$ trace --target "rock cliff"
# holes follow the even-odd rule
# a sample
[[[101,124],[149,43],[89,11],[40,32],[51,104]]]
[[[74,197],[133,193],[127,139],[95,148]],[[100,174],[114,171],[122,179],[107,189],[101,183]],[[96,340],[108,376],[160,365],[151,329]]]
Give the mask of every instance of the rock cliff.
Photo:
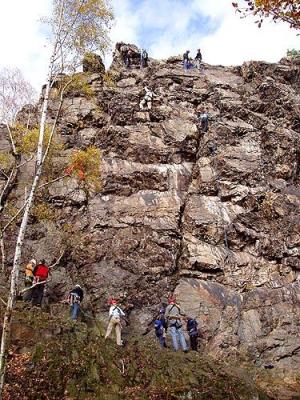
[[[110,70],[104,73],[101,60],[95,59],[90,70],[88,61],[83,76],[94,93],[87,98],[83,93],[72,91],[66,96],[59,124],[59,137],[64,146],[61,157],[65,157],[74,148],[85,148],[91,144],[101,149],[101,190],[87,192],[73,179],[53,183],[48,188],[46,200],[57,212],[55,220],[31,220],[23,259],[45,255],[50,264],[58,254],[58,247],[64,247],[66,226],[72,233],[72,241],[68,242],[62,266],[54,271],[49,290],[50,302],[61,298],[66,288],[79,280],[87,291],[91,308],[100,316],[106,309],[108,296],[115,295],[127,303],[132,329],[141,332],[155,313],[162,298],[174,291],[178,300],[187,313],[197,318],[205,332],[205,352],[220,358],[243,357],[252,361],[259,367],[270,366],[288,376],[292,385],[300,362],[300,289],[299,285],[300,262],[300,182],[299,178],[300,162],[300,64],[284,59],[280,63],[248,62],[239,67],[227,67],[206,65],[203,72],[193,69],[184,72],[180,57],[172,57],[167,60],[150,60],[148,68],[140,69],[137,48],[131,46],[135,60],[130,70],[123,67],[122,44],[118,44]],[[150,111],[141,111],[138,104],[144,94],[144,86],[151,87],[157,96]],[[197,114],[204,106],[210,115],[209,130],[203,134],[197,123]],[[55,114],[58,102],[53,97],[50,116]],[[95,72],[95,62],[99,62],[99,72]]]

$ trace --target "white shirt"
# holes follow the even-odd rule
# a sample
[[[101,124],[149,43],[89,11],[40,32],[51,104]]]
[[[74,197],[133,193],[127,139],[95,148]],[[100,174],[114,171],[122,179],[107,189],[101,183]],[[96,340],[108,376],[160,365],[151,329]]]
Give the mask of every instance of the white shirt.
[[[119,318],[117,317],[125,316],[125,314],[121,309],[121,308],[116,305],[111,305],[110,309],[109,310],[109,317],[115,317]]]

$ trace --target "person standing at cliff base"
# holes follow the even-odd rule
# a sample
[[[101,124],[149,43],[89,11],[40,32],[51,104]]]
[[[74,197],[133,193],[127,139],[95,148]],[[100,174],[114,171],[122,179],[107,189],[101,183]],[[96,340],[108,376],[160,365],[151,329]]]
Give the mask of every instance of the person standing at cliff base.
[[[78,316],[80,312],[80,305],[83,299],[84,294],[82,289],[80,285],[76,284],[75,286],[70,292],[68,296],[68,303],[70,304],[71,308],[71,319],[75,321],[78,319]]]
[[[174,351],[178,351],[179,349],[178,340],[184,352],[187,352],[188,350],[182,327],[182,320],[185,315],[183,311],[177,303],[174,297],[170,297],[168,301],[168,305],[165,313],[165,317],[168,322],[168,326],[171,334]]]
[[[195,318],[189,317],[187,321],[187,326],[186,328],[189,335],[190,341],[190,346],[192,350],[197,351],[198,341],[198,336],[199,338],[198,331],[198,323]]]
[[[25,268],[25,288],[29,288],[33,285],[33,281],[34,277],[33,272],[36,266],[36,261],[35,259],[31,259]],[[32,289],[28,289],[24,294],[23,296],[23,300],[26,301],[31,301],[32,297]]]
[[[125,314],[122,310],[118,305],[116,299],[111,299],[109,303],[110,303],[109,316],[109,321],[105,337],[106,340],[110,335],[114,327],[116,338],[116,342],[118,346],[122,346],[123,344],[122,340],[121,339],[121,329],[122,331],[121,318],[126,316],[125,315]]]
[[[33,272],[34,277],[33,282],[34,288],[33,286],[32,293],[32,304],[35,306],[41,306],[42,301],[44,293],[44,291],[46,283],[49,273],[49,269],[44,259],[42,259],[40,263],[35,268]]]
[[[166,343],[166,339],[167,323],[165,317],[165,313],[166,309],[163,305],[161,309],[160,307],[159,313],[154,322],[154,324],[155,334],[161,346],[165,348],[167,347]]]

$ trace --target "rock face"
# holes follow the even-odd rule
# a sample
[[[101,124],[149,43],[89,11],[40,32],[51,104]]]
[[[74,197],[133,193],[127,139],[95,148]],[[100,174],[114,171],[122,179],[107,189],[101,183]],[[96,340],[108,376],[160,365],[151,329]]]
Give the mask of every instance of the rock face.
[[[86,53],[84,57],[82,64],[83,70],[83,72],[92,73],[104,74],[105,72],[105,67],[103,63],[102,59],[99,55],[92,53]]]
[[[43,248],[50,261],[56,256],[52,249],[63,243],[63,226],[67,223],[72,225],[77,240],[76,251],[70,248],[63,269],[54,272],[52,291],[63,294],[64,283],[58,280],[65,275],[74,281],[79,279],[83,283],[94,309],[99,313],[105,310],[108,297],[114,295],[130,303],[132,324],[138,329],[141,323],[154,314],[162,297],[175,290],[178,299],[187,312],[200,320],[204,330],[207,351],[222,357],[242,353],[260,365],[270,364],[291,370],[299,368],[300,300],[299,276],[300,234],[300,188],[299,184],[300,154],[299,66],[285,60],[281,63],[249,62],[239,67],[206,66],[202,74],[196,69],[184,71],[179,57],[173,57],[166,61],[151,60],[148,69],[139,69],[137,47],[129,45],[136,57],[131,70],[124,67],[122,57],[122,44],[118,44],[112,66],[108,72],[112,78],[102,84],[102,75],[93,73],[89,80],[95,95],[87,100],[84,96],[66,98],[60,125],[61,137],[66,149],[83,148],[92,144],[100,148],[102,153],[102,190],[98,193],[90,193],[88,197],[75,185],[50,185],[47,200],[60,210],[60,220],[42,227],[45,236],[52,234],[55,240],[50,246],[36,234],[39,224],[31,224],[25,259]],[[151,111],[140,111],[139,106],[146,84],[157,94]],[[209,131],[203,134],[197,123],[197,114],[204,106],[210,114]],[[54,100],[51,107],[55,110],[56,105]]]

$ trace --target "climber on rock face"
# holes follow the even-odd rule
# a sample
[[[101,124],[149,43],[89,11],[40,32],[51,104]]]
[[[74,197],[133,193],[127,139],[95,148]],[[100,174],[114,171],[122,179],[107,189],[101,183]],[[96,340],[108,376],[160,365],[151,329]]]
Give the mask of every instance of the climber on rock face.
[[[40,263],[35,268],[33,272],[34,277],[33,282],[34,288],[33,286],[32,293],[32,304],[35,306],[41,306],[42,301],[44,293],[45,285],[48,278],[49,273],[49,269],[44,259],[42,259]]]
[[[185,70],[188,70],[191,66],[189,55],[190,51],[188,49],[183,55],[183,65]]]
[[[199,50],[198,48],[197,53],[195,59],[195,60],[197,63],[197,67],[199,71],[201,70],[202,66],[202,56],[200,48]]]
[[[145,49],[141,49],[141,68],[146,68],[148,65],[148,54],[146,50]]]
[[[201,131],[203,132],[207,132],[208,130],[208,121],[209,119],[208,114],[205,109],[202,109],[198,117],[198,119],[200,123]]]
[[[34,277],[33,272],[35,268],[36,264],[36,260],[35,259],[31,259],[25,268],[25,287],[28,288],[32,286]],[[24,294],[23,296],[23,300],[26,301],[31,301],[32,297],[32,289],[28,289]]]
[[[151,110],[152,106],[152,103],[153,97],[157,97],[156,96],[152,90],[148,89],[148,87],[144,87],[145,92],[146,92],[143,98],[140,103],[140,110],[144,110],[144,107],[147,106],[148,110]]]
[[[71,319],[75,321],[76,321],[80,312],[80,305],[83,299],[84,294],[82,289],[80,285],[76,284],[75,286],[70,292],[67,300],[71,307]]]
[[[125,315],[125,314],[120,307],[119,307],[116,299],[111,299],[109,303],[110,303],[109,316],[109,321],[105,337],[106,340],[110,335],[113,328],[115,328],[116,340],[116,342],[118,346],[122,346],[124,344],[123,343],[121,339],[121,332],[122,328],[121,321],[122,316],[124,319]]]
[[[173,347],[175,351],[179,350],[178,338],[181,346],[184,352],[188,352],[188,349],[185,338],[182,328],[183,324],[182,325],[182,320],[185,315],[183,311],[177,303],[174,297],[170,297],[168,301],[169,303],[166,309],[165,316],[168,323],[169,328],[172,338]]]

